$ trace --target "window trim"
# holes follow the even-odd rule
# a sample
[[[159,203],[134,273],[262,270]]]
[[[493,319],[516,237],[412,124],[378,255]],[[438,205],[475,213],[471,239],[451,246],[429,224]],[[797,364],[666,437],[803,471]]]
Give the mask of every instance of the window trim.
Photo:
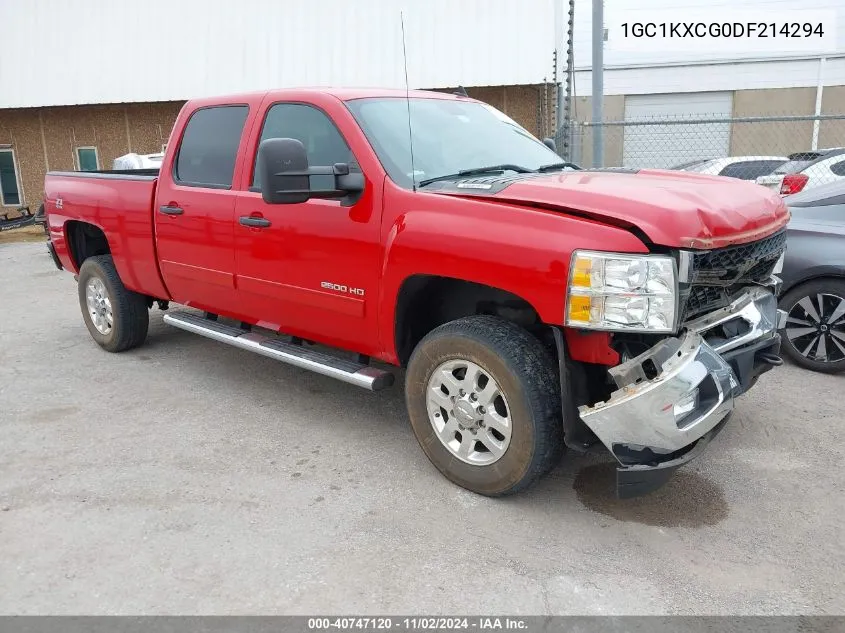
[[[322,113],[336,130],[343,141],[349,150],[355,162],[360,166],[360,162],[351,145],[340,128],[326,110],[322,107],[310,102],[299,100],[288,100],[283,99],[269,103],[266,105],[258,132],[254,149],[252,153],[252,158],[245,184],[247,185],[246,190],[250,192],[261,192],[261,188],[254,185],[258,154],[257,153],[261,143],[261,139],[268,115],[271,109],[277,105],[300,105],[309,107]]]
[[[171,178],[174,185],[197,188],[220,190],[232,190],[238,165],[238,157],[247,132],[247,125],[251,112],[251,108],[249,104],[244,102],[238,102],[234,103],[227,103],[215,104],[198,107],[191,112],[181,129],[177,147],[175,154],[171,162]],[[191,120],[198,112],[211,109],[225,108],[227,107],[244,107],[248,110],[244,121],[235,156],[235,163],[232,176],[232,183],[228,185],[200,183],[185,181],[180,180],[177,175],[177,167],[182,148],[185,133]]]
[[[81,159],[79,154],[80,150],[93,150],[95,158],[96,168],[95,170],[84,170],[87,171],[97,171],[101,169],[99,155],[98,150],[96,146],[79,146],[75,148],[75,153],[76,171],[83,171],[81,167]]]
[[[10,146],[5,147],[0,147],[0,153],[8,153],[11,155],[12,159],[13,170],[15,178],[15,182],[17,189],[19,202],[16,204],[7,204],[1,186],[0,189],[0,207],[13,208],[18,208],[24,206],[24,195],[21,183],[20,173],[18,163],[15,154],[15,150]]]

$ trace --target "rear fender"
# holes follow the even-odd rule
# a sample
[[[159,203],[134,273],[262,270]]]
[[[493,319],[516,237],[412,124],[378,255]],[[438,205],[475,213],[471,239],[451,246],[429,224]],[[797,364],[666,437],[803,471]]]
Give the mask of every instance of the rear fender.
[[[62,264],[66,269],[78,272],[77,262],[73,260],[67,237],[67,223],[75,220],[98,228],[106,237],[115,266],[125,286],[130,290],[160,299],[171,299],[158,269],[152,213],[157,180],[97,176],[93,174],[83,176],[51,172],[45,179],[45,206],[50,239]]]

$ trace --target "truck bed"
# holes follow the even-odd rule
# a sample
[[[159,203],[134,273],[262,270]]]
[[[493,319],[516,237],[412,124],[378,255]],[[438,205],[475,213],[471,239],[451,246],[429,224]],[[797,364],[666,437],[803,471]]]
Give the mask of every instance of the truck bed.
[[[83,222],[98,227],[108,239],[108,246],[122,280],[130,290],[165,299],[168,295],[163,283],[156,260],[153,218],[153,208],[158,176],[157,168],[127,171],[49,172],[45,179],[45,207],[50,238],[62,265],[67,269],[78,272],[72,240],[73,222]]]

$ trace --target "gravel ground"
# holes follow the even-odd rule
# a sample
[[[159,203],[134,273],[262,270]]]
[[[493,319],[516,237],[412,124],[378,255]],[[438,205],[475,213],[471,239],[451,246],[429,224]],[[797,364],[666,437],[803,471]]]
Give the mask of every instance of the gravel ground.
[[[438,614],[845,614],[842,457],[845,438],[845,376],[819,376],[789,365],[763,376],[755,389],[741,399],[733,420],[699,460],[679,471],[669,485],[648,497],[620,502],[612,496],[612,465],[606,458],[570,456],[536,487],[519,496],[493,501],[456,488],[437,473],[418,448],[407,423],[401,389],[374,394],[170,328],[153,312],[147,345],[119,356],[102,352],[89,337],[81,319],[72,275],[55,270],[42,244],[0,244],[0,558],[0,614],[62,614],[420,613]]]

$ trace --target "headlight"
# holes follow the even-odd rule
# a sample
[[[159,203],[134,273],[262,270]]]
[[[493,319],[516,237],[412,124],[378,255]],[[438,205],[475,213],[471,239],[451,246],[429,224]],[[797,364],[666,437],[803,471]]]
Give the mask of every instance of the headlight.
[[[629,255],[588,251],[577,251],[573,254],[570,271],[565,324],[571,327],[615,331],[674,332],[676,328],[678,294],[676,264],[672,257],[655,255]]]

